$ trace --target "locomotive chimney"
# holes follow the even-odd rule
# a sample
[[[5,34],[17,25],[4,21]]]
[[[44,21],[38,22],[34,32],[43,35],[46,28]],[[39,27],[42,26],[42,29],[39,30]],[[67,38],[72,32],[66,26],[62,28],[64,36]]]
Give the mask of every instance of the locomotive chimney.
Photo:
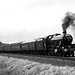
[[[65,29],[63,32],[63,33],[65,36],[67,32],[66,31]]]

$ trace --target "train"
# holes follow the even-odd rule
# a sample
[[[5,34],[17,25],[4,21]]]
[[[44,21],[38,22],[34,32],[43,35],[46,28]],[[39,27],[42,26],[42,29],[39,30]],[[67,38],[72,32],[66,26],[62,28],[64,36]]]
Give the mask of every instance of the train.
[[[6,44],[2,44],[4,43],[0,44],[0,53],[17,53],[28,54],[41,55],[56,56],[62,56],[60,57],[70,56],[74,57],[75,50],[74,52],[75,48],[75,44],[72,44],[73,39],[72,35],[63,33],[64,34],[54,33],[56,34],[46,36],[46,37],[39,38],[33,41],[29,42],[22,42],[18,43]]]
[[[75,44],[72,44],[73,39],[72,35],[67,33],[67,30],[69,26],[74,26],[75,24],[75,14],[73,14],[69,12],[67,12],[65,18],[64,17],[62,25],[63,33],[62,34],[58,33],[54,33],[56,34],[49,35],[45,37],[39,38],[33,41],[27,42],[22,42],[9,44],[5,44],[1,42],[0,43],[0,53],[17,53],[28,54],[43,55],[53,56],[57,56],[61,57],[59,56],[63,57],[70,56],[74,57],[75,55]]]

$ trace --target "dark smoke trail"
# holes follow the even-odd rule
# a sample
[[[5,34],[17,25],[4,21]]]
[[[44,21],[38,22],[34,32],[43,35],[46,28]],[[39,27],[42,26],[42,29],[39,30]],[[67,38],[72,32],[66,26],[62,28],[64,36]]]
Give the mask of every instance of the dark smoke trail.
[[[71,13],[72,12],[67,12],[65,18],[64,17],[62,26],[63,30],[63,33],[66,34],[67,27],[68,28],[71,24],[71,26],[75,26],[75,22],[74,24],[75,18],[75,14]]]

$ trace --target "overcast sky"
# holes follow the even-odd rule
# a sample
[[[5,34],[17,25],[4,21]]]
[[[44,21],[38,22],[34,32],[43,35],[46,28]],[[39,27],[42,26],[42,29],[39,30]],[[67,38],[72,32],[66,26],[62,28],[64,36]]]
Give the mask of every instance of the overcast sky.
[[[71,11],[71,12],[75,13],[75,0],[0,0],[0,41],[8,43],[15,42],[25,41],[35,39],[37,38],[46,36],[50,34],[58,33],[62,33],[62,28],[61,26],[62,22],[63,17],[64,19],[65,14],[67,11]]]

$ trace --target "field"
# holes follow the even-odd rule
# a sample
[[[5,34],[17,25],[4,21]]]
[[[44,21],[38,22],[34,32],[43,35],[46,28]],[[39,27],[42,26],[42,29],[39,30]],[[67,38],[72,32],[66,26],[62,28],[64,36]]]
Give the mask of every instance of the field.
[[[0,56],[0,75],[75,75],[75,65],[73,60],[73,62],[69,61],[58,60],[50,59],[48,60],[51,60],[47,63],[46,63],[48,59],[45,59],[43,58],[44,59],[40,58],[42,59],[38,58],[37,57],[37,62],[35,56],[34,58],[34,62],[32,58],[30,60],[29,58],[27,59],[28,58],[22,59],[17,58],[2,56]]]

